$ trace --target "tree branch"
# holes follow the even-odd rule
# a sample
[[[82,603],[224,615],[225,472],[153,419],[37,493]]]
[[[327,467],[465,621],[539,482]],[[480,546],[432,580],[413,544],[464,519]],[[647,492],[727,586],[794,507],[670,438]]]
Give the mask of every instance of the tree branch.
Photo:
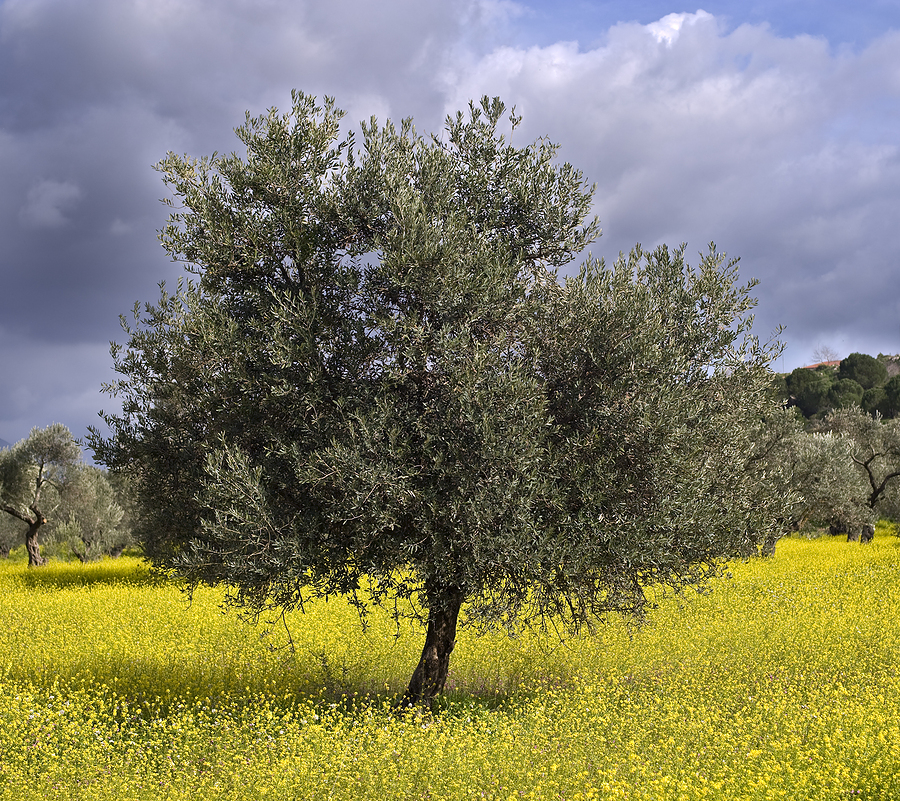
[[[13,507],[6,505],[0,506],[0,510],[4,511],[16,518],[29,525],[34,525],[36,521],[31,519],[22,513],[21,513]]]

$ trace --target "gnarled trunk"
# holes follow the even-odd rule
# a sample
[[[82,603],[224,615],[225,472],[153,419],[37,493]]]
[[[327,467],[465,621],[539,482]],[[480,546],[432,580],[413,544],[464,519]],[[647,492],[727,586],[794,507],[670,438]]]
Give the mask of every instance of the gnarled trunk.
[[[420,705],[430,708],[435,697],[443,690],[448,673],[451,654],[455,645],[455,638],[459,613],[464,597],[462,592],[454,588],[443,588],[426,594],[429,607],[427,629],[425,642],[419,662],[411,678],[403,700],[403,705],[408,706]]]
[[[36,521],[29,524],[25,539],[25,544],[29,559],[28,563],[29,567],[37,567],[42,566],[46,563],[44,559],[41,555],[38,539],[38,532],[40,528],[46,521],[43,517],[39,515]]]

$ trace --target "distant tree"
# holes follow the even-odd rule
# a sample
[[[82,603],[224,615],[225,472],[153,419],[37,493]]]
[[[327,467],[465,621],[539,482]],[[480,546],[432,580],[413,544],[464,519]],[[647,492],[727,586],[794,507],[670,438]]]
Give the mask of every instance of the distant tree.
[[[882,402],[878,409],[884,418],[895,418],[900,417],[900,375],[895,375],[889,379],[883,388],[884,397]]]
[[[810,369],[801,367],[794,370],[786,377],[786,387],[789,394],[791,404],[797,406],[805,417],[809,418],[829,410],[829,393],[835,380],[834,371],[829,368]]]
[[[813,357],[816,363],[837,361],[839,354],[828,345],[820,344],[815,349],[813,352]]]
[[[864,524],[873,521],[874,517],[868,502],[868,486],[852,459],[852,443],[845,437],[830,433],[804,433],[796,442],[794,454],[794,480],[800,499],[794,511],[800,529],[834,526],[844,531],[857,530]]]
[[[134,480],[139,534],[153,560],[190,583],[226,583],[234,601],[255,610],[298,607],[311,595],[344,594],[365,611],[368,603],[389,603],[397,611],[423,609],[426,643],[407,690],[407,702],[428,704],[444,685],[461,613],[473,623],[514,626],[543,615],[572,628],[615,610],[639,615],[647,609],[646,586],[698,586],[719,571],[723,558],[756,551],[782,513],[782,501],[748,460],[754,424],[773,408],[768,365],[778,351],[751,336],[752,285],[738,286],[736,266],[712,249],[692,269],[682,249],[635,250],[610,268],[589,257],[578,275],[560,283],[555,272],[598,234],[596,221],[585,221],[593,196],[577,169],[554,163],[555,148],[544,141],[516,148],[497,130],[505,107],[496,99],[449,118],[443,136],[423,140],[410,125],[365,125],[359,151],[337,144],[340,113],[298,93],[291,113],[250,119],[237,132],[248,154],[196,160],[171,156],[160,166],[179,203],[161,239],[173,257],[188,262],[198,279],[135,315],[126,347],[113,350],[123,413],[105,415],[112,436],[91,432],[97,459]]]
[[[57,516],[57,521],[53,528],[57,537],[66,543],[74,556],[83,562],[98,559],[101,555],[119,550],[127,537],[127,533],[121,529],[124,511],[117,501],[116,493],[102,470],[93,466],[82,464],[73,469],[68,481]]]
[[[862,387],[855,381],[851,379],[839,378],[832,385],[829,389],[827,399],[828,404],[831,409],[854,408],[858,408],[862,402],[864,391]]]
[[[117,529],[117,536],[110,539],[104,550],[104,554],[117,559],[125,549],[137,545],[134,532],[137,509],[137,502],[133,486],[129,476],[123,473],[105,473],[106,477],[113,492],[116,504],[122,509],[122,517]]]
[[[868,486],[867,505],[874,510],[888,489],[900,481],[900,420],[883,421],[878,415],[874,419],[860,409],[844,409],[829,415],[820,425],[820,429],[836,433],[845,437],[851,445],[850,454],[853,463],[866,480]]]
[[[841,361],[838,370],[838,379],[850,379],[857,382],[865,390],[884,384],[887,380],[887,370],[885,365],[876,358],[866,354],[853,353]]]
[[[884,386],[876,386],[866,390],[860,403],[861,408],[868,414],[872,416],[879,415],[885,416],[884,413],[887,406],[887,399]]]
[[[0,510],[24,523],[25,544],[29,559],[29,566],[36,567],[44,564],[38,539],[39,530],[47,523],[47,516],[58,508],[61,493],[81,454],[68,428],[55,422],[44,429],[33,428],[28,437],[10,448],[0,451]]]
[[[873,520],[873,512],[868,503],[869,490],[868,483],[853,461],[853,443],[846,435],[828,432],[810,433],[806,431],[804,423],[791,408],[770,416],[757,434],[753,459],[760,462],[775,490],[789,505],[782,532],[815,530],[835,525],[845,530],[856,529]]]

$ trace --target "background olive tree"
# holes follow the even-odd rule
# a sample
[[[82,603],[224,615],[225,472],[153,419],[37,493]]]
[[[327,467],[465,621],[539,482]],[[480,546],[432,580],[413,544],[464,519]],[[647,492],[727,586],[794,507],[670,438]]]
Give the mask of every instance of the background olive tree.
[[[505,109],[497,98],[450,117],[442,134],[422,138],[409,122],[363,125],[361,142],[339,142],[339,110],[297,93],[290,113],[250,118],[237,132],[247,154],[195,159],[171,155],[159,166],[178,201],[161,242],[196,277],[126,321],[127,345],[112,349],[119,380],[106,389],[121,400],[123,412],[105,415],[111,434],[91,433],[97,460],[130,477],[136,496],[135,527],[150,557],[189,583],[225,583],[233,601],[251,610],[300,607],[312,595],[347,594],[364,614],[370,603],[389,604],[396,614],[420,615],[426,629],[424,649],[408,686],[406,701],[429,703],[444,686],[458,621],[514,627],[537,619],[575,627],[614,611],[640,615],[647,609],[647,586],[689,587],[715,576],[724,557],[755,552],[785,512],[765,469],[749,462],[753,426],[773,407],[768,366],[776,351],[751,334],[752,284],[739,285],[736,265],[711,248],[692,268],[680,248],[622,254],[611,267],[589,257],[575,276],[560,282],[555,269],[572,261],[600,231],[588,218],[593,192],[576,168],[555,161],[556,147],[543,140],[515,147],[500,129]]]
[[[81,457],[81,452],[68,428],[61,424],[55,423],[43,429],[34,428],[28,437],[10,448],[0,451],[0,510],[24,524],[22,529],[30,566],[35,567],[45,564],[40,551],[39,532],[59,506],[61,493]]]
[[[124,524],[125,513],[115,490],[102,470],[91,465],[79,464],[71,471],[55,521],[50,527],[56,540],[81,562],[97,560],[103,555],[118,555],[130,540],[130,533]]]
[[[27,525],[18,519],[8,514],[2,514],[0,517],[0,558],[8,558],[12,549],[24,543],[24,538]]]
[[[879,415],[873,417],[858,409],[845,409],[829,415],[819,424],[818,429],[841,434],[848,442],[850,460],[866,487],[865,502],[873,511],[879,509],[879,505],[887,492],[900,482],[900,420],[882,420]]]

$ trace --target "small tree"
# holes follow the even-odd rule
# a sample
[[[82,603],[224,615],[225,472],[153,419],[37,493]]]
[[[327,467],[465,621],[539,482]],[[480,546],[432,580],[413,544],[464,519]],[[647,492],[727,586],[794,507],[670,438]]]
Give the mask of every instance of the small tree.
[[[813,357],[817,363],[826,362],[830,362],[838,360],[839,354],[832,348],[825,344],[820,344],[813,350]]]
[[[44,429],[33,428],[28,437],[11,448],[0,451],[0,510],[24,523],[25,544],[31,567],[43,565],[38,538],[39,531],[48,521],[47,515],[56,509],[68,476],[80,458],[80,451],[69,430],[64,425],[55,423]]]
[[[785,502],[787,513],[780,533],[820,529],[833,526],[856,530],[873,519],[873,513],[868,504],[868,484],[852,461],[852,443],[847,436],[834,433],[808,433],[796,409],[788,408],[774,412],[764,421],[754,439],[756,447],[750,460],[768,475],[768,483]],[[769,549],[774,551],[774,541]]]
[[[857,530],[865,523],[872,522],[873,514],[868,504],[868,485],[852,461],[852,443],[845,437],[830,433],[802,433],[794,443],[793,458],[793,479],[799,500],[792,511],[800,529],[834,527],[847,531]]]
[[[337,143],[339,111],[298,94],[291,113],[250,119],[237,132],[248,153],[197,161],[171,156],[160,166],[181,204],[161,236],[165,247],[199,277],[136,315],[126,347],[113,349],[123,413],[105,416],[113,435],[91,434],[98,460],[132,476],[138,503],[136,525],[148,554],[190,583],[226,583],[234,601],[252,609],[299,607],[310,595],[345,594],[364,612],[369,603],[391,603],[395,612],[422,610],[426,643],[407,690],[407,702],[429,703],[444,685],[461,610],[472,623],[510,625],[547,616],[574,627],[612,611],[643,614],[648,584],[681,588],[701,584],[719,570],[722,558],[755,551],[784,510],[763,473],[748,466],[752,426],[772,407],[769,364],[776,351],[751,337],[751,285],[737,286],[737,267],[711,248],[695,269],[686,264],[683,248],[621,256],[611,268],[589,257],[578,276],[559,283],[554,268],[571,260],[598,232],[596,221],[585,222],[592,194],[577,169],[554,163],[555,147],[543,141],[514,148],[498,130],[505,107],[496,99],[449,118],[443,137],[421,138],[410,125],[363,126],[363,148]]]

